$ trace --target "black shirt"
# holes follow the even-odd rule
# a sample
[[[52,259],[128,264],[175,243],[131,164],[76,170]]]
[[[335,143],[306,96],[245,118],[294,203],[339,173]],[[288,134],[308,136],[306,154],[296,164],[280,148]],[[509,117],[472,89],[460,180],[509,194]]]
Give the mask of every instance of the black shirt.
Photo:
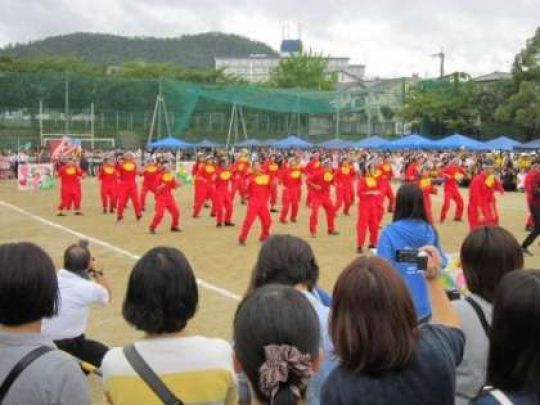
[[[440,325],[426,325],[420,328],[416,355],[408,367],[399,371],[388,373],[380,377],[373,377],[363,374],[354,374],[339,366],[329,376],[323,386],[321,405],[385,405],[389,404],[410,405],[416,404],[423,405],[454,404],[455,388],[455,368],[461,363],[465,341],[465,336],[461,330]]]

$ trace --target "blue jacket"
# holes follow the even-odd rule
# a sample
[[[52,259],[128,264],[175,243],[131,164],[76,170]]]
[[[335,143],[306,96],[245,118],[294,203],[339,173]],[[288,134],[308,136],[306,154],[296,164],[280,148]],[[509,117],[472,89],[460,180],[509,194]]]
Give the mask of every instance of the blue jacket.
[[[382,233],[377,248],[377,255],[386,259],[397,269],[404,279],[411,293],[419,320],[431,316],[431,306],[425,281],[423,272],[418,270],[416,264],[408,263],[398,263],[395,259],[397,249],[417,249],[425,245],[433,245],[437,247],[441,255],[443,262],[443,267],[447,266],[447,258],[440,245],[434,229],[430,224],[424,221],[412,219],[405,219],[393,223],[387,226]]]

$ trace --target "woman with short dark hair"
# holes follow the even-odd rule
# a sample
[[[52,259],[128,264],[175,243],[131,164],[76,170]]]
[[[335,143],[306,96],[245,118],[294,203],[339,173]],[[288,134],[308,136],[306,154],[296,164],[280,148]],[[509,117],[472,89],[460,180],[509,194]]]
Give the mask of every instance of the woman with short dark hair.
[[[230,405],[237,403],[237,392],[230,344],[220,339],[213,339],[189,334],[187,330],[188,324],[195,314],[198,306],[198,287],[192,268],[186,257],[177,249],[169,247],[156,247],[147,252],[135,265],[130,275],[122,312],[127,322],[146,334],[143,338],[127,348],[115,348],[110,350],[105,357],[102,364],[104,383],[110,403],[117,404],[155,403],[158,399],[126,354],[126,350],[135,351],[161,380],[173,395],[187,405],[207,402]]]
[[[474,403],[478,405],[496,405],[504,402],[519,405],[538,405],[540,401],[540,270],[518,270],[509,273],[503,277],[497,289],[494,300],[492,328],[488,359],[486,384],[489,386]]]
[[[376,257],[360,257],[349,264],[337,279],[333,294],[334,299],[331,316],[330,330],[336,353],[340,364],[330,375],[323,386],[321,403],[330,405],[387,404],[454,404],[455,368],[460,362],[465,339],[458,327],[459,321],[448,300],[438,277],[440,261],[436,247],[423,247],[429,256],[426,282],[433,305],[434,324],[418,325],[414,305],[406,285],[396,270],[386,260]]]
[[[41,334],[42,319],[56,315],[58,308],[58,286],[55,268],[51,258],[40,247],[27,242],[0,244],[0,359],[0,386],[5,385],[0,390],[0,401],[3,405],[26,404],[90,404],[89,390],[83,374],[75,359],[55,349],[53,341]],[[27,363],[26,367],[13,382],[9,388],[6,383],[10,374],[26,356],[34,356],[34,361]]]
[[[254,399],[253,404],[289,405],[299,404],[305,397],[311,374],[319,368],[319,355],[320,333],[317,315],[308,300],[299,292],[290,287],[271,285],[256,289],[245,298],[237,309],[234,321],[235,362],[237,371],[243,371],[248,378]]]
[[[493,298],[496,290],[502,278],[508,273],[523,267],[523,255],[519,243],[513,235],[503,228],[496,226],[489,226],[475,229],[464,239],[460,252],[460,259],[469,293],[462,300],[452,301],[459,315],[461,322],[461,328],[467,338],[462,362],[457,370],[456,387],[456,405],[466,405],[475,397],[485,381]]]

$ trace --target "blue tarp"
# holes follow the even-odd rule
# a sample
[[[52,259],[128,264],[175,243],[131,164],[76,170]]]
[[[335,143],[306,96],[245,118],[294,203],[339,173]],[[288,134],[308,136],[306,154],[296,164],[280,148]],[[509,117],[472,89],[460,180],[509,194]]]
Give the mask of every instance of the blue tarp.
[[[287,148],[296,149],[302,149],[311,148],[313,145],[310,143],[295,136],[291,136],[278,141],[272,144],[273,147],[281,149],[289,149]]]
[[[499,150],[510,151],[515,148],[519,148],[521,143],[510,138],[505,136],[502,136],[491,140],[484,143],[486,149],[493,150]]]
[[[222,146],[224,146],[220,144],[209,140],[208,139],[204,139],[194,145],[194,147],[199,148],[217,148]]]
[[[540,139],[538,139],[525,143],[521,144],[515,147],[515,149],[540,149]]]
[[[485,144],[481,142],[457,133],[441,139],[434,142],[436,146],[435,148],[442,149],[450,149],[455,150],[464,148],[471,150],[486,150]]]
[[[147,147],[154,149],[188,149],[194,147],[194,145],[190,143],[183,141],[173,137],[167,137],[148,144]]]
[[[235,144],[236,147],[257,147],[262,145],[263,144],[261,141],[254,139],[247,139],[245,140],[244,140]]]
[[[417,134],[412,134],[403,138],[395,140],[391,142],[384,146],[385,149],[401,150],[402,149],[436,149],[436,145],[434,141],[424,137]]]
[[[351,148],[354,146],[354,142],[336,138],[335,139],[331,139],[323,142],[319,144],[320,147],[328,149],[344,149]]]
[[[389,145],[392,143],[386,139],[383,138],[378,136],[373,136],[358,141],[354,145],[355,148],[370,149],[384,149]]]

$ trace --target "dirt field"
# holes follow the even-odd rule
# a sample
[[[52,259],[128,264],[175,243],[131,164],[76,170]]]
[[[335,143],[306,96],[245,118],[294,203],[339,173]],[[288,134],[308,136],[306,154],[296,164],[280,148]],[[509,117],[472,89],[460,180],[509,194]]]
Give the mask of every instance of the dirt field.
[[[237,238],[245,207],[238,205],[234,208],[237,227],[216,229],[214,219],[209,217],[208,211],[199,219],[191,219],[192,190],[190,186],[182,187],[177,193],[181,209],[181,227],[184,233],[174,234],[168,233],[169,221],[167,216],[157,235],[150,235],[147,230],[152,212],[147,212],[139,224],[129,209],[123,223],[117,224],[114,217],[102,214],[98,194],[98,186],[94,179],[84,180],[83,217],[55,217],[58,190],[35,192],[17,192],[15,182],[0,182],[0,242],[19,240],[30,240],[45,248],[60,267],[63,250],[82,236],[90,239],[91,250],[106,271],[113,284],[113,303],[109,307],[92,311],[88,335],[113,346],[124,345],[141,335],[128,326],[121,317],[121,305],[129,272],[137,256],[156,245],[170,245],[181,249],[188,257],[198,277],[206,284],[200,286],[200,309],[189,327],[191,333],[230,338],[232,319],[238,298],[244,293],[260,244],[258,240],[258,224],[255,225],[246,247],[238,247]],[[303,207],[298,224],[283,225],[274,221],[272,233],[290,233],[309,240],[314,249],[321,268],[321,287],[331,290],[339,273],[355,256],[355,216],[337,218],[340,236],[327,236],[323,227],[317,240],[309,238],[307,220],[310,212]],[[524,222],[527,214],[524,196],[519,193],[507,193],[499,201],[502,225],[514,233],[520,241],[525,235]],[[466,222],[456,223],[451,221],[437,227],[446,252],[457,252],[468,228]],[[536,244],[531,249],[535,257],[526,259],[526,266],[540,268],[540,250]],[[92,377],[91,381],[95,404],[104,403],[98,380]],[[441,196],[434,196],[434,216],[438,218]],[[391,219],[387,214],[385,223]]]

